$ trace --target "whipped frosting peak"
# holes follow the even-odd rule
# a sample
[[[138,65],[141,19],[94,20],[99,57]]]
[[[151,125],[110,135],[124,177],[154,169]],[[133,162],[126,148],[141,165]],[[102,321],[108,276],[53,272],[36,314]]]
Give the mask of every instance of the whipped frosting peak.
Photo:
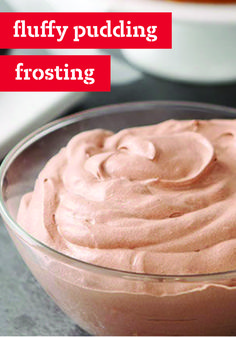
[[[69,255],[85,261],[104,266],[129,271],[163,274],[178,274],[209,273],[236,269],[236,160],[236,121],[217,120],[207,121],[179,121],[171,120],[155,125],[125,129],[115,134],[110,131],[99,129],[84,132],[77,135],[57,154],[49,161],[38,177],[33,191],[22,198],[18,216],[18,221],[29,233],[50,246]]]

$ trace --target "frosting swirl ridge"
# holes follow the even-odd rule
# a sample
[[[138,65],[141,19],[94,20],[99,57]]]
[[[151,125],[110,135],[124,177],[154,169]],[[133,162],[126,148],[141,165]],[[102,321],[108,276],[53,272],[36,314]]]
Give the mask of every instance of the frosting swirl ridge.
[[[236,159],[236,121],[217,120],[207,121],[180,121],[170,120],[156,125],[125,129],[115,134],[110,131],[99,129],[83,132],[72,138],[68,145],[64,148],[49,161],[38,177],[34,190],[23,197],[19,208],[18,221],[29,233],[50,246],[73,257],[104,266],[129,271],[163,274],[178,274],[209,273],[236,269]]]

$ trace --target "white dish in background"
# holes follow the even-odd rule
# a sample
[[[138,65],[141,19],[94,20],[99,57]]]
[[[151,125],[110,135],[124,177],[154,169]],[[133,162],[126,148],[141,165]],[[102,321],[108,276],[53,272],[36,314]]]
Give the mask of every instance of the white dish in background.
[[[10,148],[14,145],[23,137],[42,125],[65,113],[69,108],[83,101],[88,93],[80,92],[0,92],[0,161]],[[1,0],[0,5],[0,11],[50,11],[59,11],[66,10],[64,1],[56,0],[43,0],[39,1],[33,0]],[[111,85],[122,85],[134,82],[140,79],[142,75],[140,72],[134,69],[121,59],[114,57],[112,58],[111,81]],[[73,49],[56,49],[44,50],[30,49],[28,50],[11,50],[11,55],[73,55],[90,54],[95,55],[108,54],[110,53],[92,49],[87,50]],[[89,6],[85,6],[84,0],[67,0],[66,2],[68,11],[71,10],[89,9]]]
[[[1,107],[0,112],[0,131],[1,135],[0,140],[0,160],[5,155],[10,148],[14,145],[23,137],[35,129],[57,117],[66,111],[70,107],[82,99],[85,93],[63,92],[13,92],[15,93],[7,92],[0,92],[0,103]]]
[[[129,61],[145,71],[154,75],[166,77],[172,79],[190,82],[210,84],[236,81],[236,4],[222,5],[172,2],[164,0],[111,0],[106,10],[119,11],[158,12],[173,12],[173,50],[160,50],[156,49],[146,50],[123,50],[124,55]]]
[[[53,11],[54,12],[91,12],[89,11],[99,12],[106,11],[107,6],[107,2],[102,0],[101,1],[95,0],[87,0],[89,1],[81,0],[0,0],[0,1],[5,3],[16,11],[24,12],[22,11],[31,12],[38,12],[42,11],[49,12]]]

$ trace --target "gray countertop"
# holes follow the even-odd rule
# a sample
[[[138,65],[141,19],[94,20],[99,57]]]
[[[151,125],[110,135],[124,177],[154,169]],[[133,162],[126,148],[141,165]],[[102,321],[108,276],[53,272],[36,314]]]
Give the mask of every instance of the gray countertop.
[[[63,336],[82,335],[86,336],[88,335],[72,322],[53,302],[40,286],[22,260],[12,242],[4,226],[0,217],[0,255],[1,259],[0,268],[0,336],[25,336],[30,335],[35,336],[39,335],[46,336],[53,336],[58,335]]]

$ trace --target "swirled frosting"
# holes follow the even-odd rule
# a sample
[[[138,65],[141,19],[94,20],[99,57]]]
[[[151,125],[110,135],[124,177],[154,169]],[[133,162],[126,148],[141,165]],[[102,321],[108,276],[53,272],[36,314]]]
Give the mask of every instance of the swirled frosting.
[[[236,269],[236,121],[219,120],[203,121],[182,121],[170,120],[156,125],[125,129],[115,134],[109,130],[97,129],[81,133],[76,136],[49,161],[39,175],[34,190],[22,198],[18,215],[18,222],[33,236],[59,251],[74,257],[91,263],[128,271],[163,274],[184,274],[209,273]]]

